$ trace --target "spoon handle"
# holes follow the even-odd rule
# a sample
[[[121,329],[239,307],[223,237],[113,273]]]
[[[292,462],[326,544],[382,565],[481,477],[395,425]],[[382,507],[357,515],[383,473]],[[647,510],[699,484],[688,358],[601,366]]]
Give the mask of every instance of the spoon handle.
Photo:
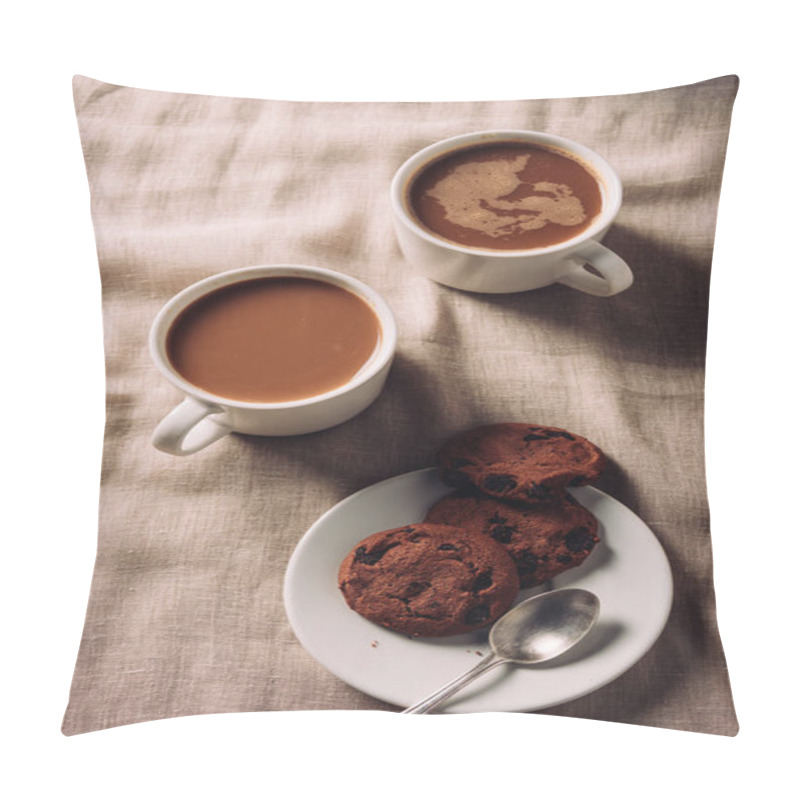
[[[443,686],[423,700],[403,710],[401,714],[423,714],[427,713],[479,676],[494,667],[507,661],[491,653],[466,672]]]

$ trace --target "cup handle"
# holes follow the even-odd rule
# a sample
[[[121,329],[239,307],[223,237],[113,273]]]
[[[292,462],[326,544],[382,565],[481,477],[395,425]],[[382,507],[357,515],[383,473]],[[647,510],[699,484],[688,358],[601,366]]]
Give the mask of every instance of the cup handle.
[[[624,260],[615,253],[598,242],[590,239],[570,255],[568,262],[572,265],[572,269],[557,281],[560,283],[595,296],[611,296],[626,290],[633,282],[633,275],[630,268]],[[599,275],[592,273],[584,267],[589,264]]]
[[[222,408],[187,397],[184,401],[172,410],[158,425],[153,435],[152,443],[158,449],[169,454],[181,456],[188,455],[199,451],[230,432],[229,428],[208,417],[212,415],[222,413]]]

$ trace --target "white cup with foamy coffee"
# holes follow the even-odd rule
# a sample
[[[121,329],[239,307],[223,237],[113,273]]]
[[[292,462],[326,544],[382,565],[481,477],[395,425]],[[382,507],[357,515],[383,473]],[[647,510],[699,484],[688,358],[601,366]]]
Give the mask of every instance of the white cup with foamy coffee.
[[[627,289],[634,279],[624,259],[600,243],[621,207],[623,187],[615,171],[604,158],[582,145],[559,136],[534,131],[502,130],[470,133],[434,143],[409,158],[395,174],[390,192],[395,227],[401,250],[410,263],[441,284],[468,291],[491,293],[520,292],[560,283],[596,296],[611,296]]]
[[[159,423],[153,437],[154,447],[174,455],[187,455],[203,448],[231,432],[265,436],[288,436],[319,431],[344,422],[367,408],[378,396],[385,383],[395,352],[397,333],[392,311],[374,290],[348,275],[322,268],[290,265],[252,266],[221,273],[189,286],[171,299],[157,315],[150,330],[150,352],[159,370],[186,398]]]

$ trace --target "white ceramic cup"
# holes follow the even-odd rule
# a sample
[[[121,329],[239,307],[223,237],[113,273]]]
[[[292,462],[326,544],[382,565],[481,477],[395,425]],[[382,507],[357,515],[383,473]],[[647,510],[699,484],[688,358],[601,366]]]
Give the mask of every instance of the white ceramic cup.
[[[430,145],[409,158],[395,174],[390,191],[394,223],[401,250],[410,263],[436,282],[463,290],[486,293],[520,292],[560,283],[596,296],[612,296],[628,288],[633,280],[632,272],[624,260],[599,242],[620,210],[622,198],[621,181],[610,164],[598,154],[580,144],[556,135],[522,130],[496,130],[459,135]],[[457,149],[506,141],[536,144],[568,152],[588,166],[598,180],[602,195],[602,209],[591,225],[576,236],[558,244],[526,250],[495,250],[463,246],[434,234],[418,223],[409,207],[408,192],[415,178],[427,165]]]
[[[149,345],[153,360],[165,378],[187,397],[157,425],[152,441],[156,448],[172,455],[187,455],[198,451],[231,432],[263,436],[289,436],[314,432],[335,426],[357,415],[376,399],[384,385],[395,353],[397,332],[394,316],[385,301],[367,285],[347,275],[323,268],[289,265],[247,267],[218,274],[193,284],[176,295],[160,310],[151,327]],[[216,396],[189,383],[174,369],[167,355],[166,342],[170,326],[185,308],[207,293],[238,282],[263,277],[292,277],[313,279],[326,282],[350,291],[366,302],[375,313],[380,323],[380,339],[375,351],[357,374],[342,386],[322,394],[288,402],[262,403],[244,402]]]

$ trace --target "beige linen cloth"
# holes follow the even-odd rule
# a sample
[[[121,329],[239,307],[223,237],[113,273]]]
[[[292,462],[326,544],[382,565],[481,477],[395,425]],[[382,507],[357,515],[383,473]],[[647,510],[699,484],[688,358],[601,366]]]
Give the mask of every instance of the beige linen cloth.
[[[336,502],[377,481],[432,465],[435,450],[450,434],[488,422],[521,421],[569,428],[600,444],[612,464],[597,486],[629,507],[650,525],[669,557],[675,578],[675,604],[665,631],[653,649],[623,676],[589,695],[543,713],[730,735],[738,728],[716,621],[704,462],[703,401],[708,292],[717,205],[737,77],[728,76],[693,85],[631,95],[530,101],[410,103],[312,103],[201,96],[118,87],[80,76],[73,81],[77,116],[90,188],[102,287],[107,365],[107,411],[96,566],[63,731],[69,735],[159,718],[208,713],[305,709],[394,709],[351,688],[314,660],[296,640],[283,608],[282,585],[287,562],[306,529]],[[180,289],[211,274],[242,266],[280,263],[317,265],[345,272],[371,284],[391,305],[399,325],[399,351],[384,392],[366,412],[335,429],[300,437],[271,439],[233,435],[186,459],[162,454],[149,443],[155,424],[181,399],[150,362],[147,333],[159,308]],[[595,298],[560,285],[512,295],[476,295],[449,289],[418,275],[398,250],[391,223],[387,188],[397,167],[416,150],[451,135],[494,128],[532,129],[563,134],[600,152],[618,169],[626,192],[621,213],[605,241],[628,261],[636,275],[633,287],[614,298]]]

